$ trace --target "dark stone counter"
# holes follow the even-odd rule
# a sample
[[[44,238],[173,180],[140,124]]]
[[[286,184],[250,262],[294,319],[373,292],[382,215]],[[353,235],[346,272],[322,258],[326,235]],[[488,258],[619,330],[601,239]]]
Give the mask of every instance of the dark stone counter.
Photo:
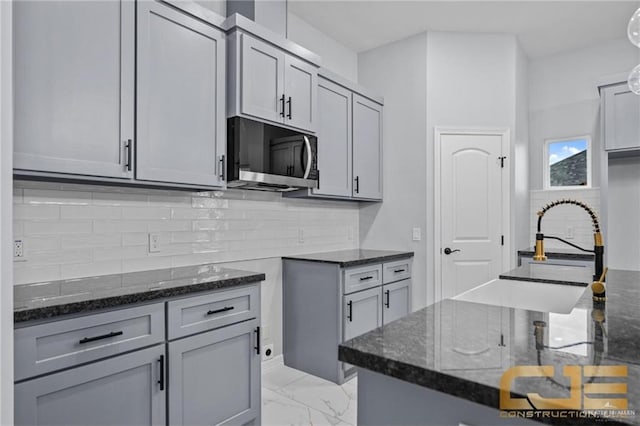
[[[14,287],[14,323],[35,320],[40,320],[67,314],[90,312],[96,310],[184,295],[197,292],[228,288],[261,281],[265,279],[265,274],[224,268],[213,265],[199,265],[138,272],[20,285]]]
[[[594,304],[591,291],[588,286],[570,314],[557,314],[459,301],[448,299],[415,312],[406,317],[346,342],[339,347],[339,359],[359,367],[493,408],[500,409],[501,377],[507,369],[517,366],[552,366],[556,374],[552,377],[518,378],[511,383],[512,398],[525,398],[528,393],[537,393],[545,398],[566,398],[570,395],[569,378],[562,375],[565,366],[579,366],[583,382],[625,382],[628,393],[610,398],[627,398],[629,410],[635,410],[636,414],[617,418],[537,418],[533,420],[554,424],[592,424],[596,423],[640,425],[640,271],[609,270],[607,277],[607,303]],[[615,379],[585,377],[590,366],[624,366],[629,376]],[[588,396],[605,398],[606,394]]]
[[[414,253],[410,252],[371,250],[365,250],[355,249],[353,250],[348,250],[308,254],[292,256],[284,256],[283,259],[299,260],[337,264],[341,267],[349,267],[374,263],[388,262],[413,257]]]

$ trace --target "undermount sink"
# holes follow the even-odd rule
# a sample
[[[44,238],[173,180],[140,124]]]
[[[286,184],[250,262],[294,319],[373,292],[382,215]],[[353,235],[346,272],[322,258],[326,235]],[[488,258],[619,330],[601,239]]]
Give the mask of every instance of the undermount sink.
[[[487,304],[489,305],[510,307],[535,311],[565,314],[570,313],[588,286],[553,284],[537,282],[503,279],[497,278],[451,298],[455,300]]]

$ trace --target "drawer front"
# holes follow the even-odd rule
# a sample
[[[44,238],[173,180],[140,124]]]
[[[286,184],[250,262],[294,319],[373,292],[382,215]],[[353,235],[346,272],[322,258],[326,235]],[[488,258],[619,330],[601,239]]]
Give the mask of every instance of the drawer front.
[[[408,258],[397,261],[386,263],[383,264],[383,283],[385,284],[406,279],[411,277],[412,258]]]
[[[219,291],[198,296],[168,302],[168,336],[170,340],[258,317],[259,313],[259,286],[254,286],[226,291]]]
[[[359,267],[350,268],[344,270],[344,294],[348,294],[382,285],[382,264],[373,264]]]
[[[15,329],[15,380],[20,380],[95,360],[116,355],[120,353],[163,342],[165,333],[164,324],[164,302],[150,305],[111,311]]]

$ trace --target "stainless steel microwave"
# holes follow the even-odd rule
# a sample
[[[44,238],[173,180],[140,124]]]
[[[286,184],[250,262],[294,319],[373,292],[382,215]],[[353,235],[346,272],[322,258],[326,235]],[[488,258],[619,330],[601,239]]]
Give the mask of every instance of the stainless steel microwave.
[[[295,190],[301,188],[316,188],[319,174],[317,167],[317,138],[311,135],[240,117],[232,117],[227,120],[227,167],[228,187],[281,191]]]

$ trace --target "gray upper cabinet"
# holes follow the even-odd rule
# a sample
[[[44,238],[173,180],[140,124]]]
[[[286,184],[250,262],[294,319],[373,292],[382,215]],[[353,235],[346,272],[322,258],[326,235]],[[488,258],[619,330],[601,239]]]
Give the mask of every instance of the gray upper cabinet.
[[[192,336],[169,343],[169,411],[169,425],[199,425],[212,424],[219,425],[228,424],[239,425],[251,422],[260,423],[260,356],[255,348],[260,344],[258,337],[259,320],[253,320]]]
[[[285,93],[286,97],[285,104],[286,109],[285,114],[285,124],[305,130],[313,131],[316,129],[317,91],[318,78],[317,73],[317,68],[307,63],[292,56],[288,55],[285,58]]]
[[[20,383],[15,385],[15,425],[21,425],[150,425],[164,425],[166,421],[166,394],[163,389],[164,345],[160,345],[138,351]]]
[[[241,48],[242,62],[242,67],[240,71],[242,88],[241,93],[241,110],[243,114],[275,122],[282,122],[284,115],[284,80],[285,54],[280,50],[247,35],[241,34],[242,44]]]
[[[318,188],[313,190],[313,194],[322,195],[350,197],[352,193],[352,104],[352,92],[320,76],[318,84],[318,136],[319,140],[317,153],[318,169],[321,170]]]
[[[218,29],[162,3],[146,1],[138,2],[137,105],[136,178],[140,180],[219,187],[224,185],[223,162],[226,146],[225,86],[225,35]]]
[[[301,59],[274,45],[243,32],[237,31],[230,34],[228,38],[228,77],[227,116],[245,116],[262,121],[266,121],[312,133],[316,132],[317,110],[317,67]]]
[[[640,149],[640,97],[631,92],[626,83],[619,84],[605,87],[601,89],[601,108],[603,127],[604,142],[605,150],[623,150]]]
[[[14,168],[18,170],[118,178],[132,178],[128,145],[134,137],[134,59],[135,3],[128,1],[90,2],[62,1],[20,1],[14,3],[13,12],[14,44],[14,129],[15,133]]]
[[[382,105],[354,93],[353,98],[353,197],[361,199],[382,199]]]

